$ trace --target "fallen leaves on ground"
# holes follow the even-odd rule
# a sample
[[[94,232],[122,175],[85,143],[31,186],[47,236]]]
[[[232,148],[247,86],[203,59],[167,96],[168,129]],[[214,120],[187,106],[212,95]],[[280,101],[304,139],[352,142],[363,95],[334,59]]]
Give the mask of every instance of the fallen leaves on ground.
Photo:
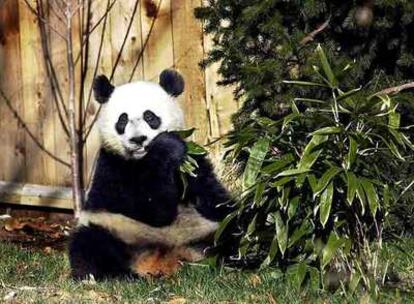
[[[0,241],[8,241],[14,243],[18,243],[25,247],[32,249],[40,249],[47,254],[51,253],[54,249],[63,249],[69,233],[73,226],[73,222],[71,221],[50,222],[43,217],[20,217],[2,216],[0,219]]]

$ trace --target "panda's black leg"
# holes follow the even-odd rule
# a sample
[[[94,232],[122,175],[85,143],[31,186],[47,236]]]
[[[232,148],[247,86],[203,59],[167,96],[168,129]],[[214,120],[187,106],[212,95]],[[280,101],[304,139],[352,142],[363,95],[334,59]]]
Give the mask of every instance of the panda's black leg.
[[[96,280],[118,276],[129,275],[130,273],[129,267],[131,258],[127,244],[116,238],[106,230],[96,226],[82,227],[73,233],[69,246],[69,257],[73,278],[82,280],[88,278],[91,274]]]

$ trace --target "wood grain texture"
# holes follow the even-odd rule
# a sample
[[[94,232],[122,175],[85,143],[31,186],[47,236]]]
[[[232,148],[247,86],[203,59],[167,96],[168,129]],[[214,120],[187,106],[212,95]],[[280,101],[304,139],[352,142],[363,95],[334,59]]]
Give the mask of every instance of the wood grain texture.
[[[17,112],[23,114],[24,112],[23,104],[21,62],[20,57],[19,13],[17,0],[0,1],[0,45],[2,60],[0,60],[0,87],[7,95],[12,102],[14,107]],[[24,132],[19,126],[17,122],[2,100],[0,103],[0,128],[2,131],[0,133],[0,179],[12,181],[24,181],[26,177],[25,150],[25,136]]]
[[[201,5],[201,1],[197,0],[174,0],[172,4],[173,30],[174,65],[183,76],[186,81],[186,86],[182,102],[182,105],[186,112],[186,122],[187,126],[195,127],[196,131],[193,135],[193,140],[203,144],[208,143],[208,135],[210,132],[210,124],[208,118],[208,110],[206,106],[204,73],[198,65],[204,54],[203,45],[203,35],[201,23],[192,16],[193,12],[195,8]]]
[[[54,31],[49,31],[49,36],[50,54],[51,58],[66,106],[67,108],[67,104],[66,102],[69,88],[67,68],[66,46],[61,37],[59,37]],[[69,142],[68,138],[65,134],[57,113],[57,107],[51,98],[48,102],[53,111],[53,115],[54,131],[52,133],[55,139],[55,149],[54,149],[56,156],[70,163],[70,155]],[[56,163],[56,176],[53,184],[65,186],[69,186],[71,182],[70,170],[71,169],[59,163]],[[54,5],[54,11],[58,12],[56,5],[57,4],[51,3],[48,8],[49,13],[48,16],[48,20],[54,28],[63,33],[66,31],[65,25],[59,21],[59,17],[63,19],[63,16],[58,16],[52,12],[50,5]],[[67,121],[66,116],[64,121]]]
[[[144,79],[152,81],[158,81],[158,77],[162,70],[173,67],[174,62],[173,45],[171,11],[171,0],[155,0],[154,2],[159,9],[157,16],[153,25],[154,18],[148,10],[147,6],[143,5],[141,9],[141,18],[143,38],[145,42],[150,32],[150,35],[145,50],[144,49],[143,63]]]
[[[131,74],[132,68],[135,64],[142,49],[142,44],[141,9],[141,1],[131,0],[126,0],[124,1],[120,1],[113,9],[110,20],[111,20],[111,36],[112,58],[113,65],[117,64],[113,82],[116,84],[123,84],[128,82]],[[141,59],[131,80],[143,80],[143,64]]]
[[[65,187],[54,187],[31,184],[15,183],[0,181],[0,201],[6,203],[22,205],[39,206],[58,208],[71,209],[72,207],[72,197],[71,188]]]
[[[109,14],[107,20],[103,20],[99,25],[92,33],[90,37],[90,43],[88,61],[89,68],[86,77],[85,104],[90,96],[91,99],[89,105],[85,110],[87,114],[86,126],[90,125],[99,108],[99,104],[95,101],[91,92],[93,80],[95,76],[102,74],[106,75],[110,77],[112,71],[113,61],[112,61],[111,22],[110,18],[112,14]],[[87,140],[84,153],[84,160],[85,181],[88,183],[96,156],[100,143],[99,134],[95,124]],[[91,28],[104,16],[109,0],[103,1],[93,1],[91,9],[92,14],[91,19]]]
[[[24,105],[24,113],[23,117],[27,125],[43,145],[50,151],[54,152],[54,127],[51,108],[48,103],[50,96],[43,59],[39,29],[37,22],[37,17],[33,15],[22,1],[19,1],[21,58],[22,76],[22,89]],[[54,182],[56,175],[56,162],[48,158],[35,144],[30,137],[26,135],[25,142],[27,157],[30,157],[30,161],[26,161],[26,181],[38,184],[50,184]],[[35,1],[29,1],[33,6]]]

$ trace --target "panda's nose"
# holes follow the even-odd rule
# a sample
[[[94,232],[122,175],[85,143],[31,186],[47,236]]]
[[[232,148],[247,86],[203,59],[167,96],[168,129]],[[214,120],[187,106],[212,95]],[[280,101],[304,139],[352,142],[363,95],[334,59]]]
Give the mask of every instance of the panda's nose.
[[[135,136],[137,137],[133,137],[129,139],[130,142],[139,146],[142,146],[143,142],[147,139],[147,136]]]

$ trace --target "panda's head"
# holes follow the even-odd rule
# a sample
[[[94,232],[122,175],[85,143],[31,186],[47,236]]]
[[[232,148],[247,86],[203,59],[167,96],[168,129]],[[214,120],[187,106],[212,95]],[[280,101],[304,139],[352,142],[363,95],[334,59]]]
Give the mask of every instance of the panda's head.
[[[101,75],[94,80],[93,87],[95,98],[102,106],[98,119],[98,125],[103,146],[106,149],[122,156],[127,159],[141,159],[146,155],[148,146],[155,137],[162,132],[182,129],[184,125],[183,113],[176,99],[184,90],[184,81],[181,75],[177,72],[173,70],[164,70],[160,76],[159,83],[141,81],[130,83],[115,87],[110,82],[107,77]]]

